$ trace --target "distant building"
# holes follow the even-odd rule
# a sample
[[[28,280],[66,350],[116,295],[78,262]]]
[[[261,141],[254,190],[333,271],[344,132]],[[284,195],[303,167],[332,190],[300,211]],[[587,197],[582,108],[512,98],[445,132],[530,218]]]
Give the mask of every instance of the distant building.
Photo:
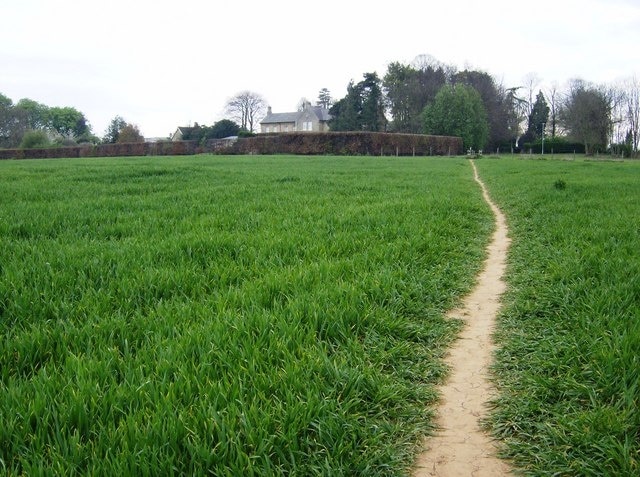
[[[284,113],[273,113],[271,107],[268,107],[267,115],[260,123],[262,133],[297,132],[295,131],[312,132],[325,132],[329,130],[328,122],[331,118],[327,109],[321,106],[312,106],[310,102],[305,102],[301,111]]]
[[[171,135],[170,140],[173,141],[180,141],[189,136],[193,130],[200,127],[197,122],[193,127],[178,127],[175,132]]]

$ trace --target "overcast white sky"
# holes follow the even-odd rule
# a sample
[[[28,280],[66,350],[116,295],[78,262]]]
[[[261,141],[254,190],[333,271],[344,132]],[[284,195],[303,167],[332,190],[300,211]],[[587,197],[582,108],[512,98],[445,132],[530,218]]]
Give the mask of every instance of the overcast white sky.
[[[98,136],[102,136],[110,120],[117,115],[138,126],[145,137],[168,136],[178,126],[195,122],[210,125],[223,117],[226,100],[245,89],[261,94],[276,112],[293,111],[303,96],[315,102],[319,90],[326,86],[336,100],[344,97],[349,79],[360,80],[365,72],[376,71],[382,79],[390,61],[408,63],[423,53],[463,70],[467,66],[490,73],[507,86],[521,85],[526,74],[534,72],[546,83],[557,81],[560,85],[575,77],[598,83],[608,83],[640,73],[640,0],[541,0],[526,2],[514,0],[448,0],[442,1],[396,0],[387,2],[328,0],[317,2],[252,0],[215,2],[210,0],[173,1],[159,0],[0,0],[0,91],[15,102],[26,97],[50,106],[72,106],[84,113]]]

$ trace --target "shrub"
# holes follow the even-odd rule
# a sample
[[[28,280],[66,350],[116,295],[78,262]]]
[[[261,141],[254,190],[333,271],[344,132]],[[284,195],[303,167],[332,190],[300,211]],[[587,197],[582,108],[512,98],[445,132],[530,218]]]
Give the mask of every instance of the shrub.
[[[42,130],[30,130],[25,133],[22,139],[20,146],[21,149],[42,148],[48,147],[51,143],[51,142],[46,132]]]
[[[563,137],[556,137],[554,138],[545,138],[544,143],[544,153],[569,154],[574,153],[585,154],[585,144],[573,142]],[[531,152],[535,154],[538,154],[542,152],[542,140],[538,140],[531,143],[524,143],[520,148],[525,152]]]
[[[556,189],[560,190],[564,190],[566,187],[566,183],[564,180],[560,179],[559,179],[555,181],[554,186]]]

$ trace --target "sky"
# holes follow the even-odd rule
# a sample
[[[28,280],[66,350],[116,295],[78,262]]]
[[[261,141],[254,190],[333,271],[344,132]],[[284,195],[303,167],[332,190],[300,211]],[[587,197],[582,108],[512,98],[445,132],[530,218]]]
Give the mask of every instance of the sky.
[[[145,137],[167,137],[179,126],[211,124],[225,117],[225,103],[244,89],[260,94],[276,113],[294,111],[302,97],[315,101],[321,88],[328,88],[334,100],[344,97],[349,80],[360,81],[365,72],[377,72],[381,79],[392,61],[410,64],[418,55],[429,55],[460,70],[470,68],[487,72],[506,87],[521,86],[532,73],[540,80],[540,89],[555,82],[560,87],[574,77],[598,84],[611,83],[640,74],[640,0],[540,0],[528,2],[513,0],[450,0],[442,1],[396,0],[389,2],[326,0],[314,3],[297,0],[220,2],[208,0],[175,1],[159,0],[0,0],[0,92],[15,102],[25,97],[50,106],[72,106],[83,113],[100,138],[116,115],[137,126]]]

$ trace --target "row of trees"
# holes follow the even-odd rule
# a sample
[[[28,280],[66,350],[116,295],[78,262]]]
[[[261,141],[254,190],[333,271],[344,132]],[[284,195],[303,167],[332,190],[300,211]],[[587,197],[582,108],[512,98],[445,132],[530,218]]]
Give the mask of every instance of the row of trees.
[[[84,143],[102,144],[143,142],[144,138],[137,125],[128,122],[120,116],[115,116],[110,122],[101,139],[92,133],[92,129],[84,114],[72,107],[50,107],[27,98],[19,100],[16,104],[8,97],[0,93],[0,148],[27,148],[46,147]],[[228,119],[219,120],[212,126],[201,126],[190,129],[189,136],[182,139],[200,141],[237,135],[244,131],[252,131],[266,108],[266,103],[262,97],[249,92],[242,92],[230,100],[227,105],[227,112],[240,120],[241,126]]]
[[[62,144],[72,140],[89,141],[93,139],[90,126],[83,113],[72,107],[50,107],[27,98],[19,100],[16,104],[4,94],[0,93],[0,147],[15,147],[25,142],[25,147],[31,147],[36,144],[56,142]]]
[[[210,139],[220,139],[241,134],[241,128],[235,122],[228,119],[223,119],[210,126],[203,125],[201,126],[197,124],[186,132],[182,139],[198,141],[199,143],[203,143]]]
[[[461,72],[430,57],[422,55],[411,64],[394,62],[389,65],[385,76],[381,79],[374,73],[365,73],[360,83],[350,82],[347,88],[347,95],[333,105],[330,111],[333,117],[331,125],[332,130],[371,130],[410,133],[421,133],[455,135],[462,135],[466,146],[475,148],[490,147],[513,147],[518,137],[518,116],[514,107],[517,103],[512,92],[500,87],[490,75],[483,72],[466,70]]]
[[[580,79],[570,81],[564,91],[559,91],[556,85],[547,90],[546,94],[540,89],[534,102],[528,101],[527,129],[519,141],[527,147],[541,146],[545,137],[553,144],[560,143],[564,140],[570,140],[580,143],[587,153],[601,151],[607,149],[614,153],[628,156],[638,153],[638,140],[640,112],[640,82],[634,77],[612,86],[592,84]]]
[[[136,125],[129,123],[120,116],[116,116],[112,120],[106,130],[102,142],[106,144],[121,143],[127,143],[144,142],[144,138]]]
[[[13,148],[17,147],[26,148],[72,145],[80,143],[115,143],[142,142],[144,139],[138,127],[117,116],[111,121],[102,139],[94,135],[90,124],[83,113],[72,107],[51,107],[27,98],[20,99],[16,104],[8,97],[0,93],[0,148]]]
[[[533,74],[527,75],[522,86],[507,88],[486,72],[471,70],[459,71],[428,56],[419,56],[412,64],[391,63],[382,79],[375,73],[364,73],[362,81],[348,83],[346,97],[332,103],[330,111],[333,118],[330,125],[332,130],[341,131],[363,130],[454,135],[461,136],[467,148],[492,150],[539,147],[545,137],[552,145],[580,143],[583,150],[588,153],[610,149],[618,153],[637,154],[640,110],[640,86],[637,79],[633,78],[613,86],[595,85],[582,80],[571,80],[562,91],[555,85],[545,91],[537,88],[541,81]]]
[[[420,55],[410,65],[392,61],[382,79],[375,73],[364,73],[361,82],[349,81],[346,96],[336,101],[325,87],[320,91],[316,104],[329,108],[332,119],[329,126],[335,131],[381,131],[462,136],[466,148],[500,150],[539,148],[546,139],[552,147],[579,143],[585,152],[608,150],[629,155],[638,153],[640,121],[640,84],[635,77],[614,85],[595,85],[582,80],[572,80],[562,90],[555,84],[544,90],[538,88],[540,81],[535,74],[526,75],[522,86],[506,87],[486,72],[474,70],[459,71],[426,55]],[[35,147],[55,144],[137,142],[144,140],[138,128],[118,115],[113,119],[101,139],[93,135],[90,124],[82,113],[71,107],[50,107],[26,98],[15,104],[0,92],[0,147]],[[254,132],[268,105],[262,95],[249,91],[242,91],[227,101],[225,111],[228,118],[195,131],[193,139],[200,140]]]

